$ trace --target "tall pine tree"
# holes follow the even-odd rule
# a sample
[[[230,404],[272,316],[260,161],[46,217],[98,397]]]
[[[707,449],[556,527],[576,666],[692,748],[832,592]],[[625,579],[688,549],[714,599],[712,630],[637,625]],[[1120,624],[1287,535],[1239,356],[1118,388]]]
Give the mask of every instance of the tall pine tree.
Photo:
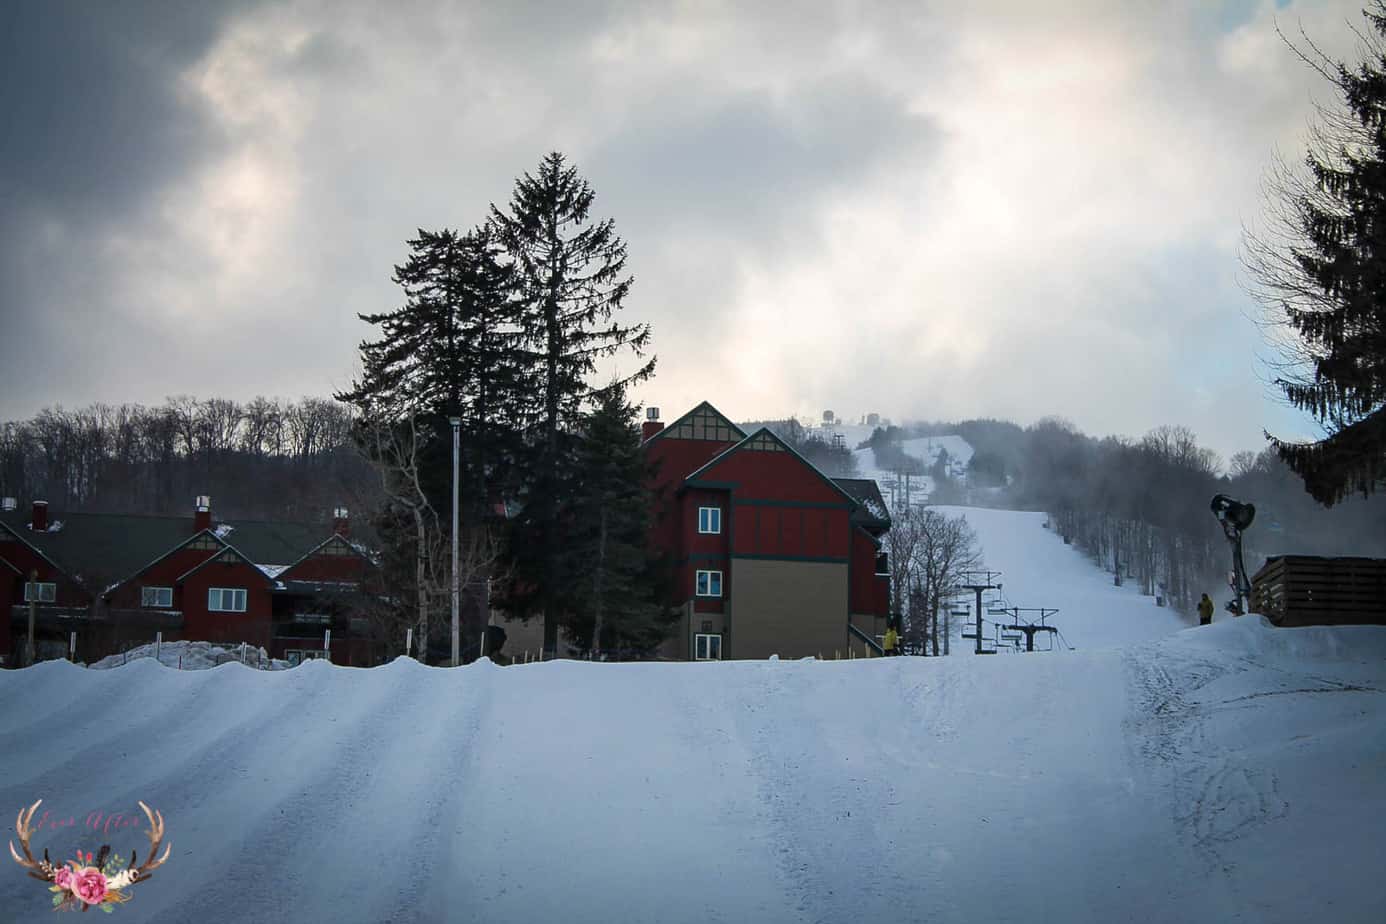
[[[361,343],[362,374],[351,389],[335,396],[357,407],[361,448],[378,465],[399,467],[404,456],[411,470],[394,472],[395,481],[418,481],[419,491],[403,483],[390,492],[409,508],[384,510],[377,526],[385,540],[401,547],[393,559],[423,562],[425,544],[437,547],[450,527],[451,487],[451,416],[462,418],[461,478],[462,524],[474,536],[485,529],[492,500],[509,485],[495,485],[496,474],[509,472],[517,452],[526,384],[520,346],[523,335],[513,269],[487,225],[465,234],[448,229],[435,232],[419,230],[406,263],[395,267],[393,280],[405,291],[405,305],[393,311],[359,316],[381,329],[381,338]],[[416,567],[417,607],[422,615],[427,611],[425,566]],[[470,611],[484,607],[484,574],[478,587],[469,588],[467,606]],[[467,621],[472,628],[485,622],[474,615]]]
[[[1327,435],[1316,442],[1297,443],[1271,439],[1281,458],[1302,478],[1311,496],[1329,506],[1356,490],[1368,495],[1386,482],[1386,40],[1386,3],[1364,12],[1371,30],[1363,34],[1367,58],[1355,68],[1325,58],[1311,43],[1307,51],[1290,46],[1338,90],[1345,104],[1340,111],[1326,113],[1314,130],[1305,162],[1308,174],[1282,167],[1272,175],[1273,200],[1270,230],[1247,238],[1247,265],[1273,321],[1287,323],[1296,335],[1290,347],[1290,360],[1276,380],[1291,404],[1315,417]]]
[[[642,449],[636,408],[627,402],[625,388],[617,384],[598,392],[596,406],[585,420],[577,453],[578,477],[573,502],[573,526],[570,546],[587,564],[576,584],[571,609],[563,623],[572,637],[596,658],[603,651],[616,650],[618,657],[647,654],[666,638],[677,613],[664,604],[663,563],[653,556],[649,543],[651,465]]]
[[[610,219],[591,221],[594,191],[561,154],[554,151],[543,159],[536,174],[527,173],[518,180],[507,210],[492,206],[491,222],[514,266],[524,317],[526,374],[533,387],[533,423],[527,432],[522,509],[511,533],[517,592],[509,602],[513,610],[545,616],[544,645],[550,653],[556,650],[558,624],[572,604],[572,589],[587,565],[567,542],[574,522],[568,500],[574,488],[578,463],[575,436],[593,392],[588,382],[601,360],[630,353],[642,358],[637,369],[617,381],[622,385],[652,376],[655,359],[642,359],[650,338],[649,324],[624,325],[615,319],[634,281],[625,274],[626,248]]]

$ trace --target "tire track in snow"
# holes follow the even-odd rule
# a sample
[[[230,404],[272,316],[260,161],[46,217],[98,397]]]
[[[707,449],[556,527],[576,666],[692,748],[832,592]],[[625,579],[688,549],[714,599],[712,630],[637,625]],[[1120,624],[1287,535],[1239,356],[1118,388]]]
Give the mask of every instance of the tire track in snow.
[[[1192,695],[1229,674],[1228,667],[1206,660],[1177,655],[1165,647],[1128,651],[1124,656],[1131,680],[1133,712],[1127,724],[1146,762],[1146,770],[1170,800],[1172,819],[1179,837],[1201,858],[1200,869],[1230,871],[1230,863],[1223,849],[1250,831],[1284,817],[1289,807],[1280,797],[1278,780],[1272,770],[1249,767],[1210,735],[1208,725],[1218,704],[1204,704]]]

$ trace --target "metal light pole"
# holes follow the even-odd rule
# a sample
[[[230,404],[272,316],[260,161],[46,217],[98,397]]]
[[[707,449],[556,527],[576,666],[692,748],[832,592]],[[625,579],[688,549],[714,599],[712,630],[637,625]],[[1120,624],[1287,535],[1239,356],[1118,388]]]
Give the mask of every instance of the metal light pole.
[[[460,603],[458,563],[459,535],[458,537],[459,500],[460,417],[451,417],[450,421],[452,426],[453,440],[452,518],[451,579],[451,644],[452,666],[460,665]]]

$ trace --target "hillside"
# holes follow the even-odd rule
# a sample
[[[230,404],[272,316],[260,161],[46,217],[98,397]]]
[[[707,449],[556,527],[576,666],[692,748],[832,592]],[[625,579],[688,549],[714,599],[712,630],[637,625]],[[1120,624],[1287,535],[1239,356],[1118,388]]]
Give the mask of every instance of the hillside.
[[[951,516],[964,516],[976,534],[986,568],[1001,572],[1002,591],[986,593],[987,600],[999,597],[1006,607],[1057,608],[1060,612],[1047,621],[1061,630],[1063,639],[1055,641],[1081,649],[1119,646],[1162,638],[1192,623],[1170,608],[1157,607],[1153,598],[1141,595],[1133,585],[1114,587],[1111,574],[1098,569],[1082,551],[1064,543],[1054,531],[1043,528],[1048,517],[1043,513],[943,506],[932,508]],[[953,624],[953,645],[970,652],[973,642],[957,639],[959,625]],[[989,622],[1006,621],[1006,617],[984,613]],[[988,625],[984,634],[994,637],[994,626]],[[1219,588],[1207,588],[1214,595]]]

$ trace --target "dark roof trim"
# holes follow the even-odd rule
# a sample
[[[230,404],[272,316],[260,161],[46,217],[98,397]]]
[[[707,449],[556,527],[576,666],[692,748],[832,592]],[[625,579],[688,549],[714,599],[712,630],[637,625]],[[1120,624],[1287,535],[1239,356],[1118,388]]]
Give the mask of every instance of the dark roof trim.
[[[243,562],[248,565],[265,580],[266,584],[273,586],[276,582],[267,575],[251,560],[232,545],[222,540],[224,548],[214,553],[207,559],[176,579],[175,583],[180,584],[197,572],[217,561],[228,552],[232,553]]]
[[[874,535],[861,524],[859,523],[854,525],[854,528],[860,532],[870,540],[875,548],[879,550],[882,546],[882,541],[879,537]]]
[[[194,541],[203,536],[209,536],[224,547],[229,547],[227,542],[210,529],[203,529],[193,534],[186,539],[169,550],[141,567],[130,575],[112,584],[100,592],[100,596],[104,598],[114,591],[140,576],[159,563],[183,549]],[[219,554],[221,550],[209,552],[209,560]]]
[[[707,401],[702,401],[697,405],[642,443],[642,446],[647,446],[661,438],[701,410],[706,409],[711,411],[724,419],[735,432],[740,433],[742,438],[746,438],[746,433],[729,417],[721,412]]]
[[[0,557],[0,565],[3,565],[15,573],[16,575],[23,576],[23,572],[16,566],[2,557]]]
[[[83,582],[78,580],[64,567],[56,562],[17,531],[0,521],[0,528],[11,535],[19,542],[26,547],[75,584],[90,593]],[[22,571],[18,571],[20,575],[24,576]]]
[[[712,458],[703,466],[686,477],[685,484],[693,481],[732,454],[741,450],[752,440],[763,434],[767,435],[817,476],[836,493],[847,500],[850,509],[854,510],[860,505],[859,501],[767,427],[762,427]]]

